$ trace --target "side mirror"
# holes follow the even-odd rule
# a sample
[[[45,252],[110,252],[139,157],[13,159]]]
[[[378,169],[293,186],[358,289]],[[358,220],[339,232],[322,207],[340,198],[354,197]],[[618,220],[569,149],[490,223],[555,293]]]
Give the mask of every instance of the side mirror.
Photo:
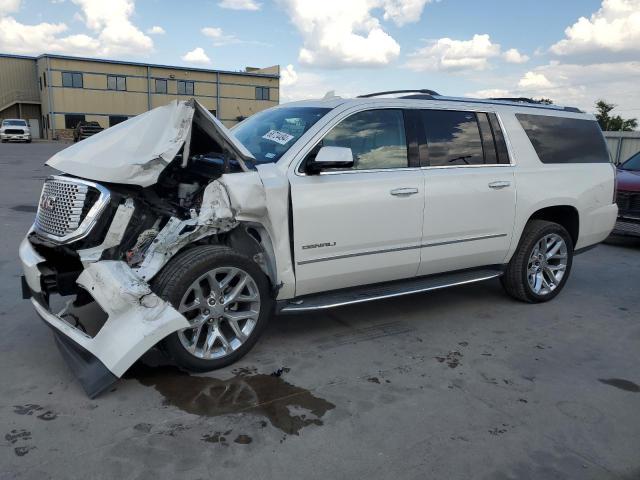
[[[331,146],[323,146],[318,152],[314,159],[309,159],[306,163],[305,170],[307,174],[317,174],[325,170],[351,168],[354,164],[351,148]]]

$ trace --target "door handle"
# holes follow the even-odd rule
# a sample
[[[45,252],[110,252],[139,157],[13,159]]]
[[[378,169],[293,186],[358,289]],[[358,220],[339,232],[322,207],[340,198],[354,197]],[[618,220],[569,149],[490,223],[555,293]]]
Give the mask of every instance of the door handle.
[[[413,195],[418,193],[420,191],[416,188],[398,188],[390,191],[390,194],[394,196],[399,196],[401,197]]]
[[[510,186],[512,182],[506,181],[495,181],[488,184],[489,188],[497,190],[505,188]]]

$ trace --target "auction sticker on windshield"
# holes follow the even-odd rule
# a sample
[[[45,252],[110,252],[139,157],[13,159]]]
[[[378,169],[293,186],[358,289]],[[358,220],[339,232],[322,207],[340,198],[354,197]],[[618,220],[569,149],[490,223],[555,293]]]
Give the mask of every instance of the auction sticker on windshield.
[[[285,145],[295,137],[287,133],[276,130],[271,130],[265,134],[262,138],[275,142],[281,145]]]

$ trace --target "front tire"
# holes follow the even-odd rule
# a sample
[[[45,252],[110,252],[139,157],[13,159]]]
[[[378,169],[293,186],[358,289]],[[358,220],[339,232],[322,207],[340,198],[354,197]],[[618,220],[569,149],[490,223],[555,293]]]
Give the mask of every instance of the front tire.
[[[192,248],[176,256],[154,279],[153,290],[162,298],[170,302],[191,323],[191,327],[171,334],[163,342],[165,349],[178,365],[188,370],[198,372],[214,370],[232,364],[246,354],[253,347],[275,309],[268,278],[255,262],[226,246],[208,245]]]
[[[564,227],[556,223],[542,220],[532,220],[526,225],[517,249],[508,265],[504,274],[501,278],[501,282],[507,293],[518,300],[530,303],[545,302],[554,299],[564,287],[571,271],[574,248],[572,238]]]

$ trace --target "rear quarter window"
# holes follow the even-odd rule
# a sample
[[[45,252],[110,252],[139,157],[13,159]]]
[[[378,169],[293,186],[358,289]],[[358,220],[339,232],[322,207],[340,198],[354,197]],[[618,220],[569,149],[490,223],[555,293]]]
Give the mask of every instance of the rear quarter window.
[[[593,120],[578,119],[539,115],[521,114],[515,114],[532,144],[540,160],[545,164],[568,163],[606,163],[610,162],[607,147],[600,128],[597,122]]]

